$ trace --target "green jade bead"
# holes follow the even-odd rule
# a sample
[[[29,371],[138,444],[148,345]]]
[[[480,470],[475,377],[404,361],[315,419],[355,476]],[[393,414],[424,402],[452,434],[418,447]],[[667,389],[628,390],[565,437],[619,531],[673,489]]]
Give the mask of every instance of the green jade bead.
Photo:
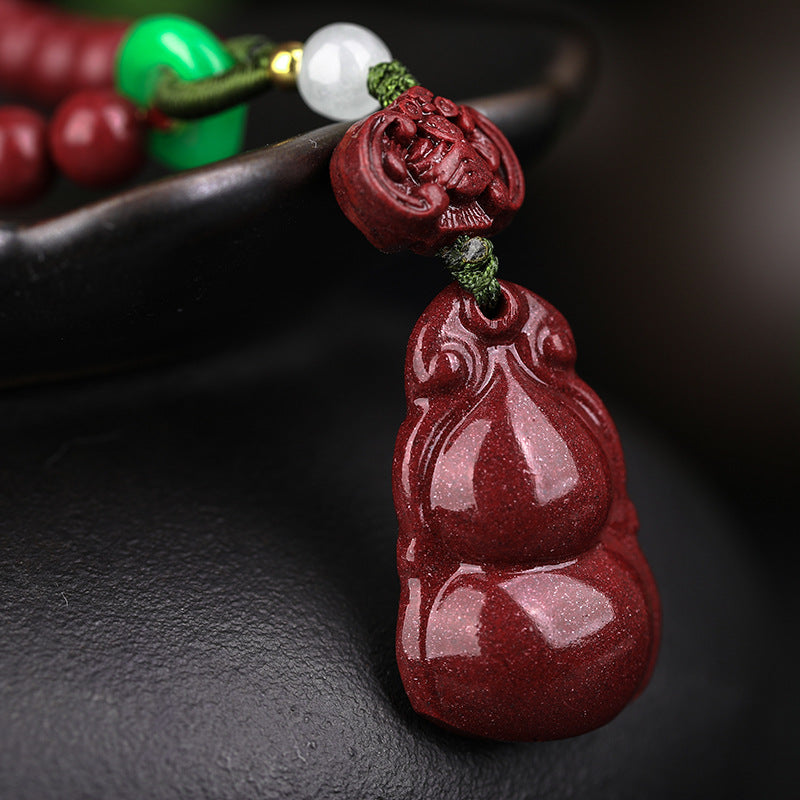
[[[234,65],[234,60],[219,40],[203,26],[187,18],[176,15],[156,15],[143,18],[131,26],[119,48],[116,60],[116,87],[118,92],[126,96],[142,107],[150,107],[163,68],[171,68],[182,79],[195,80],[209,77],[226,71]],[[205,165],[234,155],[242,150],[247,113],[247,105],[241,105],[196,121],[176,121],[175,127],[166,131],[153,130],[149,134],[148,150],[154,158],[174,169],[185,169]]]

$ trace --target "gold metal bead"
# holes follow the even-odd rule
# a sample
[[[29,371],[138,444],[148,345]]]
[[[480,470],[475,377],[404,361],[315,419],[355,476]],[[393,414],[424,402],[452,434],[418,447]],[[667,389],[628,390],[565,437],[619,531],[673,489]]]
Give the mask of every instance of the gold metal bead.
[[[270,75],[273,83],[277,88],[292,89],[296,87],[297,78],[302,60],[303,42],[290,41],[279,44],[276,48],[270,60]]]

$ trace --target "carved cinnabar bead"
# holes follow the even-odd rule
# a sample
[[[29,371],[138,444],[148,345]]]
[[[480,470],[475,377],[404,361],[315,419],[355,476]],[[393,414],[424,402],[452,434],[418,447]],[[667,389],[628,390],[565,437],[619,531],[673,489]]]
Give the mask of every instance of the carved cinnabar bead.
[[[397,633],[397,658],[405,688],[415,709],[438,724],[469,735],[505,740],[543,740],[575,736],[607,723],[644,689],[654,666],[660,634],[660,605],[655,583],[637,542],[638,517],[626,493],[624,461],[616,428],[598,396],[574,374],[575,348],[567,322],[554,308],[524,288],[501,281],[503,299],[499,317],[486,319],[472,297],[454,285],[441,292],[421,317],[409,341],[406,369],[408,415],[400,430],[394,458],[394,497],[399,520],[398,565],[402,591]]]
[[[489,236],[506,227],[524,198],[524,180],[520,164],[504,135],[486,117],[470,107],[461,106],[418,85],[402,94],[390,105],[351,127],[334,153],[331,163],[331,177],[335,195],[345,214],[380,251],[409,250],[431,256],[463,234]]]

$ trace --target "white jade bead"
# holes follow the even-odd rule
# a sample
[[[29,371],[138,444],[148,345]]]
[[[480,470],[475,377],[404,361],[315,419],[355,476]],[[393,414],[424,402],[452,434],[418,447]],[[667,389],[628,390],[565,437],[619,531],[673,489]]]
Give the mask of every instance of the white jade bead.
[[[297,81],[297,89],[305,102],[312,110],[333,120],[346,120],[360,118],[378,109],[380,104],[367,92],[368,69],[375,64],[391,60],[391,53],[379,37],[371,31],[359,25],[348,23],[333,23],[318,30],[304,43],[302,60]]]

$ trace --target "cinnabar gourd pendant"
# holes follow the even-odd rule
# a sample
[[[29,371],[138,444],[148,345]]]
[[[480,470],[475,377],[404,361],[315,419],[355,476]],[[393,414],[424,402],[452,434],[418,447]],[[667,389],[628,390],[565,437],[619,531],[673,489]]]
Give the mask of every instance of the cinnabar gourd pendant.
[[[551,306],[521,286],[500,282],[503,299],[494,317],[485,317],[472,294],[453,284],[439,295],[420,318],[409,342],[406,366],[407,417],[398,434],[393,469],[394,496],[399,522],[398,559],[401,593],[397,633],[397,659],[403,683],[415,710],[437,723],[464,734],[503,740],[547,740],[579,735],[607,723],[644,688],[653,669],[660,635],[660,606],[654,581],[636,540],[638,518],[625,490],[625,469],[618,434],[600,399],[574,373],[575,347],[567,321]],[[436,254],[463,235],[491,235],[506,226],[523,200],[524,178],[516,156],[500,130],[479,113],[415,85],[384,108],[351,127],[331,158],[331,182],[342,209],[376,247],[387,251],[408,248],[420,254]]]
[[[486,318],[471,296],[453,284],[438,295],[417,323],[408,346],[406,376],[408,415],[400,430],[394,458],[393,489],[399,522],[398,561],[401,595],[397,634],[397,659],[404,686],[415,710],[441,725],[465,734],[504,740],[544,740],[574,736],[604,725],[644,688],[653,669],[660,635],[660,604],[655,583],[637,542],[638,517],[626,493],[624,461],[616,428],[601,401],[574,373],[575,347],[567,321],[552,306],[518,285],[502,282],[503,302],[496,318]]]

